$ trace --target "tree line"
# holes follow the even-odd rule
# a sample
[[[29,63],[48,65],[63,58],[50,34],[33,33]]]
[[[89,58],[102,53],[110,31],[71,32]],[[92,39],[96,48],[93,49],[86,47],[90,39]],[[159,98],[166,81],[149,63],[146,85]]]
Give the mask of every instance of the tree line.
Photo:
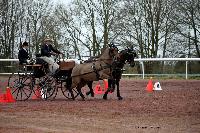
[[[84,55],[91,56],[95,56],[101,54],[101,48],[105,47],[108,43],[113,42],[118,45],[119,48],[125,48],[133,45],[140,58],[171,57],[200,57],[200,52],[199,48],[200,40],[200,0],[116,0],[73,0],[67,5],[60,3],[55,3],[51,0],[0,0],[0,58],[16,58],[17,53],[20,45],[23,41],[29,42],[29,51],[33,56],[40,51],[40,46],[44,39],[44,38],[48,36],[52,38],[56,47],[64,52],[67,57],[75,57],[81,59]],[[148,68],[155,64],[149,63],[144,65]],[[164,63],[158,65],[164,66]]]

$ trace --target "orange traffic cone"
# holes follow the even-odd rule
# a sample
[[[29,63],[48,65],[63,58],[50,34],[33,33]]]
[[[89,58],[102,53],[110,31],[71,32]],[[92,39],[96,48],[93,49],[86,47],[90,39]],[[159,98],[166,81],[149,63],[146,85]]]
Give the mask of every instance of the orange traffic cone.
[[[0,97],[0,103],[7,103],[7,101],[6,94],[1,94]]]
[[[1,92],[1,88],[0,90],[0,103],[6,103],[6,95]]]
[[[103,94],[102,88],[101,87],[99,82],[95,87],[95,92],[93,93],[98,94]]]
[[[147,85],[146,89],[148,92],[152,92],[153,90],[153,86],[152,79],[151,77]]]
[[[6,98],[7,102],[16,102],[16,101],[13,97],[11,91],[9,87],[7,87],[6,90]]]
[[[39,85],[35,91],[34,95],[32,97],[33,100],[40,99],[41,97],[41,95],[40,90]]]

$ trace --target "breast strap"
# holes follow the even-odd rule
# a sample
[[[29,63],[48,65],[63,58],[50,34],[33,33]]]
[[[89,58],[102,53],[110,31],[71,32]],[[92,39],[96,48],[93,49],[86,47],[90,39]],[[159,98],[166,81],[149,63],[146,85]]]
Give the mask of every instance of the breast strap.
[[[101,71],[101,70],[109,68],[112,69],[112,65],[108,64],[107,64],[104,66],[103,67],[100,63],[100,69],[96,69],[95,64],[95,63],[94,61],[91,67],[93,68],[95,75],[96,73],[96,78],[99,79],[100,79],[100,76],[99,71]]]

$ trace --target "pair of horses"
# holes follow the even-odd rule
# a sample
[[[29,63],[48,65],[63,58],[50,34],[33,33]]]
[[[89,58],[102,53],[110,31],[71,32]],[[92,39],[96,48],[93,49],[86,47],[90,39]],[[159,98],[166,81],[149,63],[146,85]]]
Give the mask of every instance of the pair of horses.
[[[83,87],[87,84],[90,90],[90,91],[86,93],[87,95],[91,94],[91,96],[95,96],[93,91],[92,86],[93,81],[97,81],[103,79],[108,79],[108,88],[103,97],[105,99],[107,99],[107,95],[109,91],[114,91],[115,87],[115,83],[117,86],[117,96],[119,100],[122,100],[122,97],[120,95],[119,84],[120,78],[121,80],[122,69],[127,61],[133,68],[134,64],[134,58],[136,57],[136,53],[134,52],[133,48],[130,48],[123,50],[119,53],[118,54],[118,49],[115,45],[111,44],[105,49],[100,57],[86,63],[75,65],[75,66],[72,70],[71,77],[67,79],[67,84],[66,88],[68,89],[71,94],[72,99],[75,99],[74,96],[72,89],[76,87],[76,88],[78,92],[84,101],[85,96],[82,94],[81,89]]]

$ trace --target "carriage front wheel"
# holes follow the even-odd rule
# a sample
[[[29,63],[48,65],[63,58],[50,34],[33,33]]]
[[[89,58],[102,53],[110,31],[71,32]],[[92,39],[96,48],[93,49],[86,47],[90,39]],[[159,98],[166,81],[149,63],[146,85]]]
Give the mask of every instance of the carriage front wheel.
[[[72,99],[71,92],[70,94],[69,88],[68,90],[66,86],[62,86],[61,89],[64,96],[69,99]],[[79,94],[77,90],[73,89],[72,88],[73,95],[74,93],[74,98],[76,98]]]
[[[42,99],[46,100],[50,98],[55,93],[56,87],[56,79],[51,76],[47,75],[45,76],[40,78],[39,81],[39,89],[40,87],[39,92],[39,96],[37,97],[41,96]],[[36,89],[33,89],[34,92],[36,96],[38,95],[37,92],[38,92],[38,88],[36,86]]]
[[[32,90],[32,77],[28,75],[24,74],[23,74],[17,73],[19,74],[13,74],[9,76],[8,83],[8,87],[10,87],[11,91],[12,94],[15,99],[15,100],[22,101],[26,100],[31,96]]]

